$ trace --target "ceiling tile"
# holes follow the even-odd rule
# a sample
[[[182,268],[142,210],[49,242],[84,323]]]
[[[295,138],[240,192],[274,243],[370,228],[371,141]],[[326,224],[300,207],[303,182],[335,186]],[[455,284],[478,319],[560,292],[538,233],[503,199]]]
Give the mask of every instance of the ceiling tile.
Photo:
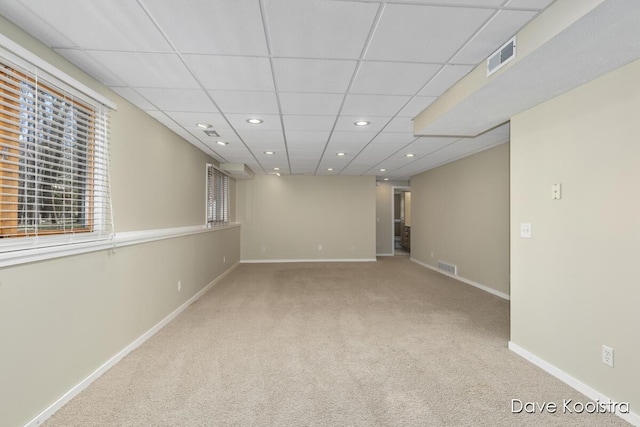
[[[268,58],[232,56],[194,55],[183,55],[186,64],[201,84],[208,90],[235,90],[258,91],[275,91],[270,63]]]
[[[454,143],[460,139],[456,137],[419,137],[410,145],[406,147],[410,151],[419,156],[423,156],[434,152],[442,148]]]
[[[73,48],[63,48],[59,49],[53,49],[72,63],[77,63],[82,70],[93,76],[107,86],[126,86],[126,83],[119,77],[117,73],[112,72],[107,69],[100,63],[90,56],[87,52]]]
[[[445,65],[434,77],[420,92],[420,96],[428,96],[437,97],[441,95],[456,83],[470,71],[475,67],[464,65]]]
[[[497,7],[504,3],[504,0],[368,0],[378,2],[394,3],[432,5],[452,4],[459,5],[463,5],[477,7]],[[340,1],[354,1],[352,0],[337,0]]]
[[[343,95],[337,94],[311,93],[300,93],[286,92],[280,94],[281,111],[285,115],[322,115],[335,116],[338,112],[343,99]]]
[[[98,51],[87,51],[89,55],[106,70],[118,76],[128,85],[134,87],[161,88],[196,88],[200,87],[191,74],[181,61],[177,55],[165,53],[145,53]]]
[[[335,131],[354,132],[361,132],[365,133],[374,132],[379,132],[389,121],[391,117],[356,116],[345,116],[343,115],[339,117],[335,127]],[[370,122],[370,124],[366,126],[357,126],[353,123],[360,120],[365,120]]]
[[[282,129],[279,115],[273,114],[251,114],[253,115],[233,113],[231,114],[225,114],[225,116],[236,130],[246,129],[256,131],[263,131],[278,130]],[[253,124],[246,122],[250,118],[258,118],[264,121],[260,124]],[[280,131],[281,137],[283,133]]]
[[[195,89],[170,89],[148,88],[137,88],[136,90],[144,97],[158,108],[162,110],[173,111],[204,112],[218,112],[215,106],[203,91]]]
[[[362,143],[367,143],[373,139],[377,134],[379,132],[365,131],[334,131],[331,136],[331,143],[355,143],[357,144]]]
[[[162,111],[156,110],[147,110],[146,113],[164,125],[171,128],[176,127],[177,127],[175,122],[170,118]]]
[[[111,87],[110,89],[134,105],[141,109],[146,110],[153,110],[156,108],[150,103],[136,91],[133,89],[125,87]]]
[[[375,4],[362,2],[343,2],[312,0],[264,0],[269,27],[269,31],[274,56],[289,57],[351,59],[358,59],[363,49],[379,6]]]
[[[204,112],[174,111],[164,111],[170,117],[178,124],[183,127],[188,128],[194,127],[195,128],[198,123],[208,124],[212,125],[212,129],[216,130],[220,128],[228,128],[229,124],[225,121],[223,116],[219,113],[211,112],[202,113]]]
[[[327,146],[327,151],[332,152],[346,152],[356,154],[360,152],[368,143],[364,141],[360,142],[344,142],[330,141]]]
[[[393,144],[375,144],[371,143],[362,151],[362,156],[384,156],[385,158],[393,154],[402,149],[402,146],[399,147]]]
[[[20,0],[4,0],[0,2],[0,14],[48,46],[53,46],[61,48],[77,48],[74,42],[68,39],[56,26],[51,24],[36,14],[29,7]]]
[[[272,144],[276,143],[280,144],[284,144],[284,137],[282,131],[278,130],[264,130],[246,129],[242,129],[237,131],[240,135],[240,136],[244,141],[251,149],[251,145],[257,143],[261,143]]]
[[[326,143],[329,137],[330,131],[294,131],[286,130],[286,136],[288,144],[293,144],[302,143],[310,141],[321,142],[324,144]]]
[[[505,7],[512,8],[525,8],[542,10],[552,3],[552,2],[556,0],[511,0]]]
[[[289,151],[289,158],[304,157],[313,157],[317,158],[321,155],[324,150],[326,145],[326,141],[316,140],[309,140],[305,141],[299,140],[295,142],[288,141],[287,147]]]
[[[368,167],[367,165],[363,165],[351,164],[345,168],[340,174],[343,175],[361,175],[365,173],[367,171]]]
[[[24,3],[31,11],[31,15],[37,15],[73,43],[72,46],[60,45],[56,47],[78,47],[84,49],[132,51],[145,52],[172,52],[170,46],[137,2],[126,0],[66,0],[61,8],[59,2],[47,0],[30,0]],[[25,22],[30,22],[29,26],[35,24],[34,20]],[[73,16],[82,19],[69,19]]]
[[[258,114],[278,114],[279,112],[275,92],[239,91],[208,91],[220,109],[226,113],[244,113],[245,115]]]
[[[183,53],[249,55],[267,56],[268,53],[259,2],[254,0],[213,1],[209,0],[189,0],[188,5],[171,0],[146,0],[145,5],[168,38],[177,49]]]
[[[399,116],[408,117],[414,117],[421,113],[425,109],[438,98],[434,97],[416,96],[398,113]]]
[[[482,25],[494,12],[493,9],[427,6],[423,5],[389,4],[385,9],[370,46],[367,51],[365,59],[370,60],[389,60],[446,63],[460,48]]]
[[[412,142],[416,139],[412,132],[382,132],[374,139],[373,139],[372,143],[381,144],[396,144],[402,146],[408,144]]]
[[[365,95],[351,94],[346,97],[345,103],[340,114],[355,116],[392,116],[398,113],[402,108],[411,98],[410,96],[376,95]]]
[[[500,10],[487,26],[473,38],[452,60],[452,62],[459,63],[476,64],[484,60],[501,46],[525,24],[536,15],[537,12],[525,11]]]
[[[361,65],[353,85],[349,92],[359,94],[377,94],[400,95],[415,95],[422,87],[441,67],[440,65],[407,63],[377,62],[365,61]]]
[[[291,58],[274,58],[273,61],[278,90],[285,92],[312,92],[335,93],[343,93],[347,88],[352,77],[357,63],[356,61],[336,60],[299,59]]]
[[[320,131],[328,137],[328,135],[332,128],[335,121],[335,116],[303,116],[285,115],[283,117],[285,128],[287,132],[292,131]]]
[[[406,117],[396,117],[385,127],[384,131],[387,132],[413,133],[413,123],[412,118]]]

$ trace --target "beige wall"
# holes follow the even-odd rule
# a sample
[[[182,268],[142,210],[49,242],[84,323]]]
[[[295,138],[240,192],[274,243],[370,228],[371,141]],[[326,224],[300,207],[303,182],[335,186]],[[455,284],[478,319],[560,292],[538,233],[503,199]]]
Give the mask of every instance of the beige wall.
[[[378,181],[376,188],[376,254],[381,255],[393,255],[393,213],[392,209],[393,195],[393,186],[404,187],[409,187],[408,181]]]
[[[631,410],[638,414],[640,406],[640,318],[637,264],[640,251],[640,154],[638,113],[640,109],[640,60],[517,116],[511,121],[511,240],[512,302],[511,341],[613,400],[630,402]],[[603,343],[614,348],[615,369],[601,364],[601,350]],[[532,239],[520,238],[519,225],[524,222],[532,224]],[[551,186],[555,183],[562,184],[562,200],[551,200]]]
[[[314,260],[318,259],[339,260],[347,259],[370,260],[375,259],[376,241],[376,209],[375,176],[344,177],[338,176],[288,176],[262,175],[250,180],[237,181],[237,212],[239,220],[242,224],[241,257],[243,261],[276,260]],[[322,244],[322,250],[317,249]]]
[[[103,251],[38,262],[0,269],[0,401],[2,425],[13,426],[24,425],[182,304],[239,260],[240,227],[119,248],[115,252]],[[112,190],[116,232],[147,230],[205,224],[205,164],[212,159],[44,47],[0,17],[1,32],[59,68],[113,100],[119,108],[113,115],[111,131]],[[182,280],[182,291],[177,290],[177,280]]]
[[[457,265],[459,276],[507,295],[509,291],[509,144],[504,144],[497,147],[411,177],[412,206],[411,255],[415,261],[436,267],[439,260]]]

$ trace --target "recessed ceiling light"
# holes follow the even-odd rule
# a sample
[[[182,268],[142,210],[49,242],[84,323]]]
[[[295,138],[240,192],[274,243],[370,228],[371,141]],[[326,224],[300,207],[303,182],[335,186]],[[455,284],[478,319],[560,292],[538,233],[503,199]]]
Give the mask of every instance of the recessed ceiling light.
[[[386,172],[386,169],[383,168],[378,171],[382,172]]]
[[[263,123],[263,120],[256,118],[249,118],[251,119],[247,119],[246,121],[251,124],[259,124]]]
[[[335,169],[331,168],[328,168],[327,171],[332,171]]]
[[[338,151],[337,156],[344,156],[347,154],[343,152],[339,152]]]
[[[354,124],[354,125],[359,126],[366,126],[370,124],[370,123],[371,122],[362,120],[360,121],[356,121]]]
[[[414,154],[409,153],[409,154],[404,155],[407,157],[414,157]]]
[[[279,167],[275,167],[273,168],[275,171],[279,171],[281,169]]]
[[[389,178],[384,178],[384,181],[389,181]]]
[[[265,151],[264,153],[268,155],[272,155],[276,153],[272,151]]]
[[[228,142],[222,141],[217,141],[217,144],[223,146],[229,145],[228,144]]]
[[[211,124],[203,123],[197,123],[197,126],[200,128],[204,129],[208,129],[212,127],[212,125]]]

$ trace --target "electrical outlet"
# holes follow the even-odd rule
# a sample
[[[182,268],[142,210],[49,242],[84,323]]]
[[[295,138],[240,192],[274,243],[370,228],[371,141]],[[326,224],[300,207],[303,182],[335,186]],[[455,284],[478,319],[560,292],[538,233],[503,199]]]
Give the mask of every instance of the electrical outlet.
[[[178,291],[181,291],[182,286],[182,282],[180,281],[178,281],[177,287]]]
[[[614,352],[613,348],[603,345],[602,348],[602,362],[607,365],[611,367],[614,367]]]
[[[318,246],[318,251],[322,251],[322,246],[320,243]]]
[[[532,229],[531,223],[521,223],[520,226],[520,236],[523,238],[531,238],[532,236],[532,232],[531,227]]]
[[[223,263],[226,263],[226,256],[223,256]]]

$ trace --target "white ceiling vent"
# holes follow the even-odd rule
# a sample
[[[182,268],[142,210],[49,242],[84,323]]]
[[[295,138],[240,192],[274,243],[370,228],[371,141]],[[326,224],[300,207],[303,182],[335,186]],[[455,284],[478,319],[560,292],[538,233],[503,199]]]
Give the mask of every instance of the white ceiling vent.
[[[516,38],[515,36],[502,46],[494,53],[487,59],[487,76],[489,76],[501,68],[516,57]]]

